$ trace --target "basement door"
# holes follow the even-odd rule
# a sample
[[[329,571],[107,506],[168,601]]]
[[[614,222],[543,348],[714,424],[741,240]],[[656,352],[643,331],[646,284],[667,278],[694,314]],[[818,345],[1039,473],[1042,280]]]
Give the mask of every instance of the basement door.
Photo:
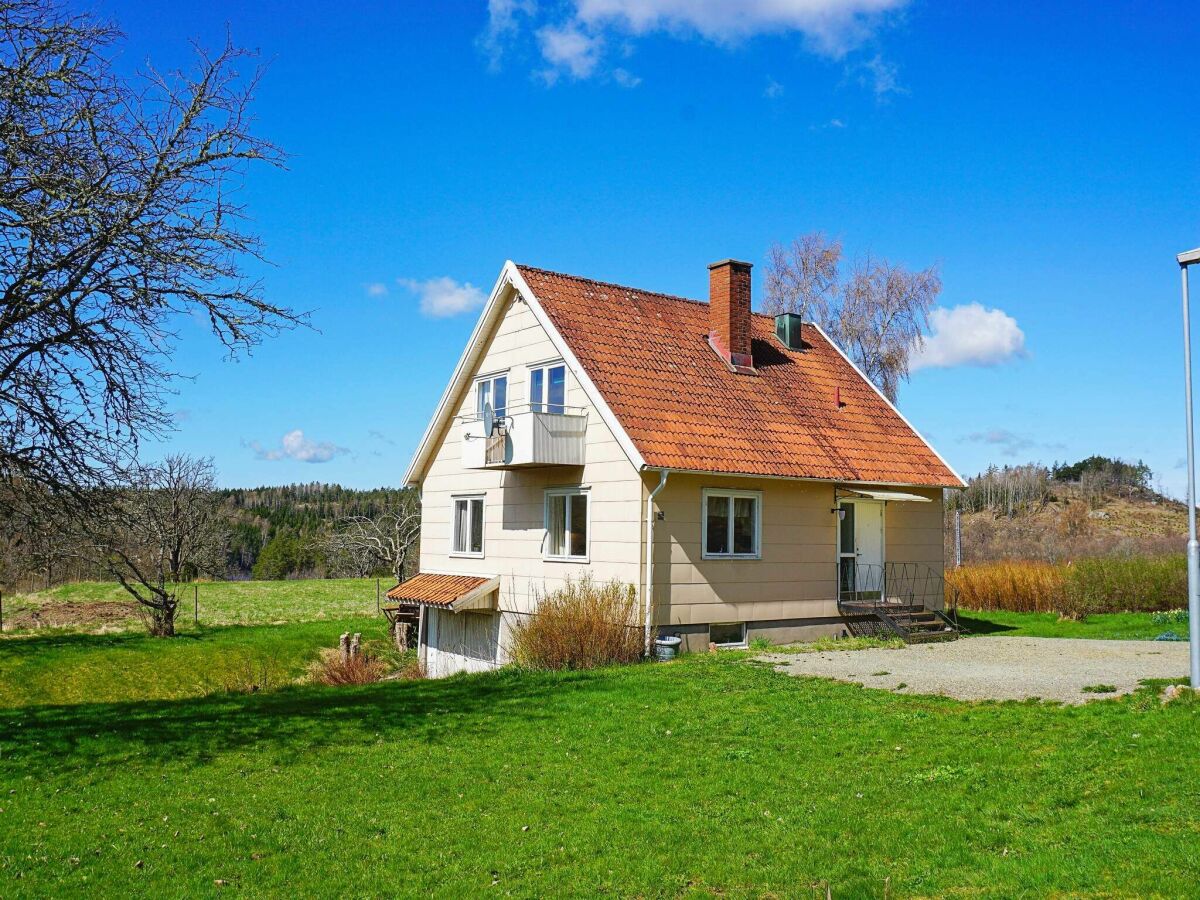
[[[838,507],[845,512],[839,523],[839,550],[840,588],[843,592],[850,591],[874,600],[883,596],[884,549],[884,502],[869,500],[841,500]]]

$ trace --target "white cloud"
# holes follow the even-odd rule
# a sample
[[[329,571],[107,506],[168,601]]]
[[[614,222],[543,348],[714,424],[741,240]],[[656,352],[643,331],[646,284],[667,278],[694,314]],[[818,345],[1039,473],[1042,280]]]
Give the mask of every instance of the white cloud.
[[[1004,428],[994,428],[986,431],[972,433],[964,439],[969,442],[984,444],[995,447],[1005,456],[1013,457],[1035,448],[1060,451],[1066,449],[1065,444],[1054,442],[1042,443]]]
[[[859,73],[859,83],[873,91],[879,100],[883,100],[890,94],[907,94],[908,90],[899,83],[898,67],[877,55],[857,65]]]
[[[387,296],[388,292],[388,286],[381,282],[371,282],[364,285],[364,289],[368,297],[380,297]]]
[[[998,309],[987,309],[977,302],[950,308],[936,308],[930,315],[931,334],[925,338],[923,346],[914,352],[910,361],[910,371],[915,371],[925,368],[945,368],[964,365],[993,366],[1027,354],[1024,334],[1013,317]]]
[[[410,279],[399,279],[397,282],[419,297],[421,312],[425,315],[436,318],[448,317],[471,311],[482,306],[486,298],[483,292],[469,283],[460,283],[449,277],[444,276],[421,281]]]
[[[696,34],[714,43],[727,44],[761,33],[799,32],[819,53],[838,58],[868,37],[880,15],[906,5],[907,0],[575,0],[577,18],[590,26],[612,26],[640,36],[658,30],[679,35]]]
[[[328,441],[314,441],[308,438],[301,429],[295,429],[282,436],[280,447],[265,449],[257,440],[249,444],[258,459],[274,461],[289,459],[309,463],[323,463],[349,451]]]
[[[770,99],[776,99],[783,96],[785,90],[784,85],[768,75],[766,88],[764,90],[764,96]]]
[[[642,81],[642,79],[623,68],[617,68],[613,70],[612,76],[615,82],[622,87],[629,88],[637,87]]]
[[[1035,446],[1035,441],[1005,429],[997,428],[982,432],[969,434],[966,440],[975,443],[981,443],[998,447],[1006,456],[1014,456],[1019,453]]]
[[[538,43],[543,57],[550,67],[541,74],[550,85],[556,80],[560,72],[566,72],[576,79],[585,79],[591,76],[598,65],[603,42],[601,38],[586,34],[577,23],[569,22],[561,26],[545,26],[537,31]]]
[[[536,10],[535,0],[489,0],[488,5],[489,18],[487,26],[478,39],[478,46],[489,60],[489,68],[494,71],[500,69],[506,44],[519,32],[519,15],[532,16]]]
[[[683,40],[695,38],[727,47],[760,34],[798,35],[810,51],[830,59],[841,59],[870,39],[882,25],[888,14],[902,10],[911,0],[571,0],[538,8],[533,0],[489,0],[489,20],[478,42],[493,69],[497,68],[506,49],[531,32],[547,67],[537,74],[549,85],[565,74],[579,81],[608,71],[602,62],[608,46],[618,46],[628,56],[632,39],[660,32]],[[898,89],[895,68],[878,56],[862,65],[860,81],[881,95]],[[624,87],[632,86],[627,71],[613,70],[613,80]]]

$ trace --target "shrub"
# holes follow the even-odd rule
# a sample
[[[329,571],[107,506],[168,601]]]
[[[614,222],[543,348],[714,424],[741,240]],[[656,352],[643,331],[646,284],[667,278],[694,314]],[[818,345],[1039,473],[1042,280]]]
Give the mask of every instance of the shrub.
[[[639,607],[634,587],[615,580],[598,585],[589,573],[576,580],[568,579],[562,588],[545,595],[538,595],[535,614],[522,618],[514,628],[510,638],[510,655],[519,666],[535,669],[586,669],[609,664],[635,662],[643,656],[643,631],[637,624]]]
[[[1157,625],[1188,624],[1189,620],[1189,614],[1188,610],[1184,608],[1155,612],[1151,618],[1153,623]]]
[[[1065,617],[1082,618],[1090,614],[1108,612],[1150,612],[1177,608],[1187,603],[1187,571],[1186,558],[1180,555],[1153,558],[1137,557],[1128,559],[1102,558],[1078,560],[1067,567],[1058,610]]]

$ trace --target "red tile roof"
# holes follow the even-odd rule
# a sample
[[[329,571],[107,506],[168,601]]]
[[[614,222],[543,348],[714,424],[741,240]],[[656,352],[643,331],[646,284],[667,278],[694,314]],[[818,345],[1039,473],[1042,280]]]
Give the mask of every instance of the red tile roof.
[[[493,579],[486,577],[420,573],[386,591],[386,597],[401,604],[415,604],[448,607],[456,600],[484,586]]]
[[[803,325],[804,351],[790,351],[775,338],[773,317],[752,315],[752,349],[757,375],[736,374],[708,347],[709,304],[521,266],[518,270],[649,466],[736,474],[952,487],[962,486],[956,475],[814,326]]]

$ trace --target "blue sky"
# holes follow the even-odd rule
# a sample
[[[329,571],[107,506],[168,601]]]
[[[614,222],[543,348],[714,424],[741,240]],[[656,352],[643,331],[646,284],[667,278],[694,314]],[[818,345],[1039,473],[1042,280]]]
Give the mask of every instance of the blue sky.
[[[1183,488],[1182,367],[1176,252],[1200,245],[1200,129],[1194,109],[1200,26],[1183,3],[1068,3],[954,4],[889,0],[593,0],[372,4],[178,2],[167,6],[106,0],[93,7],[116,18],[127,34],[120,65],[184,66],[191,38],[215,46],[228,26],[237,43],[260,49],[271,66],[256,100],[260,131],[292,154],[287,171],[253,171],[243,193],[274,266],[261,271],[270,300],[313,311],[314,330],[288,333],[236,363],[191,325],[184,328],[175,366],[190,375],[171,402],[179,423],[169,449],[212,456],[228,486],[318,480],[362,487],[397,484],[504,259],[700,298],[707,294],[707,262],[730,255],[755,262],[757,296],[768,245],[818,228],[842,239],[849,255],[873,252],[915,268],[940,263],[944,282],[933,361],[901,388],[900,407],[964,475],[996,463],[1077,458],[1094,452],[1146,460],[1173,494]]]

